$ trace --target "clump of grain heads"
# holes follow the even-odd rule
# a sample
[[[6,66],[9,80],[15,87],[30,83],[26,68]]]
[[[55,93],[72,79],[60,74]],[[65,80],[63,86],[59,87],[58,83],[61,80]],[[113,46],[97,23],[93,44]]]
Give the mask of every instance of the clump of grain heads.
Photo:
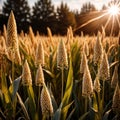
[[[67,68],[68,66],[67,54],[66,50],[65,45],[62,39],[61,39],[58,46],[57,55],[57,67],[60,68],[64,67]]]
[[[53,114],[53,108],[52,103],[49,92],[46,86],[44,85],[41,92],[41,102],[40,100],[41,104],[42,114],[46,116],[49,116]]]
[[[7,37],[6,44],[8,56],[8,58],[16,63],[17,63],[21,64],[21,60],[19,50],[18,39],[17,32],[17,28],[16,23],[13,12],[11,11],[8,21],[7,28]]]
[[[94,89],[96,92],[100,92],[101,88],[100,90],[100,82],[98,77],[97,75],[94,81]]]
[[[99,36],[98,34],[97,39],[94,47],[94,51],[93,60],[96,65],[98,63],[99,64],[102,58],[103,53],[103,49],[102,45],[101,40],[99,37]]]
[[[82,96],[86,97],[90,97],[93,93],[93,87],[92,80],[88,66],[87,61],[85,67],[84,65],[85,68],[83,77],[82,86]]]
[[[99,70],[98,71],[99,78],[102,80],[108,80],[110,76],[109,67],[109,65],[107,55],[104,50],[103,56],[101,61]]]
[[[25,62],[23,66],[22,77],[22,84],[25,85],[32,85],[32,79],[30,70],[27,60],[25,60]]]
[[[42,64],[40,65],[44,66],[45,62],[44,64],[44,51],[42,41],[40,41],[37,47],[36,52],[35,61],[36,65]]]
[[[37,86],[43,86],[44,84],[44,76],[41,64],[39,64],[39,66],[37,70],[35,82],[36,87]]]
[[[120,89],[118,84],[117,83],[116,88],[113,96],[113,100],[112,107],[113,110],[116,114],[120,115]]]
[[[118,65],[116,65],[114,71],[111,82],[111,87],[114,88],[116,87],[118,80]]]
[[[81,60],[80,67],[80,73],[84,73],[85,68],[87,63],[87,58],[85,52],[83,51]]]

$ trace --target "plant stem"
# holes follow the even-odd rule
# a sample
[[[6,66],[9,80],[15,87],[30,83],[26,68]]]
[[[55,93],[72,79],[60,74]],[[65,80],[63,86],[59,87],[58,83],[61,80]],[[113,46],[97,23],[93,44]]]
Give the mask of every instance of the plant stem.
[[[62,101],[64,89],[64,68],[62,64],[62,70],[61,68],[62,76],[62,86],[61,97],[61,101]]]
[[[36,107],[38,107],[38,111],[39,111],[39,107],[40,103],[39,105],[40,99],[40,88],[42,87],[38,86],[38,96],[37,100],[38,104],[37,102],[38,106]]]
[[[85,114],[87,111],[87,101],[88,103],[87,99],[89,98],[85,97]]]
[[[12,82],[14,79],[14,60],[13,58],[12,65]]]
[[[103,79],[103,88],[102,101],[102,109],[101,113],[103,114],[104,103],[104,99],[105,89],[105,81]]]
[[[102,106],[101,101],[100,92],[97,93],[98,97],[98,105],[99,117],[101,120],[102,112]]]
[[[89,110],[92,106],[92,101],[90,96],[88,97],[89,99]]]
[[[43,115],[42,120],[46,120],[47,119],[46,115]]]

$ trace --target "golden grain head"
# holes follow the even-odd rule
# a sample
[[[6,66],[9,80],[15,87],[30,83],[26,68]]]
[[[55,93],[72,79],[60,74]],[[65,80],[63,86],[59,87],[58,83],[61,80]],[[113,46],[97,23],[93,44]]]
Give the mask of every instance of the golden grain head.
[[[110,77],[109,65],[107,55],[104,51],[103,55],[100,65],[100,67],[98,71],[98,75],[101,80],[108,80]]]
[[[47,29],[48,35],[50,39],[51,42],[52,37],[52,33],[50,28],[48,26]]]
[[[51,98],[48,90],[46,86],[44,85],[41,92],[41,102],[40,100],[41,104],[42,114],[45,115],[49,116],[53,114],[53,108]]]
[[[83,51],[85,52],[86,56],[89,56],[89,47],[87,42],[86,41],[84,42]]]
[[[73,31],[71,25],[69,28],[70,39],[73,40]]]
[[[26,59],[25,62],[23,66],[22,77],[22,84],[25,85],[32,85],[32,78],[31,73],[28,62],[27,61]]]
[[[36,52],[35,61],[36,65],[42,64],[40,65],[44,66],[45,62],[44,57],[44,51],[42,41],[40,41],[37,47]]]
[[[18,46],[18,41],[17,32],[17,28],[15,18],[13,13],[12,10],[8,19],[7,30],[7,41],[6,42],[7,48],[12,49],[16,49]]]
[[[98,77],[98,75],[94,81],[94,89],[96,92],[100,92],[101,88],[100,87],[100,82]]]
[[[114,92],[113,98],[112,107],[113,110],[116,114],[120,114],[120,89],[118,84],[117,83],[116,88]]]
[[[116,65],[114,70],[111,82],[111,87],[114,88],[115,88],[118,82],[118,65]]]
[[[7,36],[7,32],[6,25],[3,25],[3,35],[5,39],[6,42]]]
[[[92,80],[88,66],[89,65],[86,65],[83,77],[82,86],[82,96],[86,97],[90,97],[93,93],[93,85]]]
[[[65,46],[64,41],[61,39],[58,46],[57,55],[57,67],[60,68],[65,67],[63,68],[68,68],[68,63],[67,54]]]
[[[37,70],[35,82],[36,87],[37,86],[42,86],[46,83],[44,83],[45,81],[44,80],[44,76],[41,64],[39,64],[39,66]]]
[[[85,68],[87,64],[87,58],[85,52],[83,51],[81,60],[80,67],[80,73],[84,73]]]
[[[94,51],[93,60],[95,64],[100,64],[102,57],[103,53],[103,49],[102,45],[101,40],[98,35],[97,38],[94,48]]]
[[[12,10],[11,12],[8,20],[7,29],[7,36],[6,45],[7,51],[7,55],[10,60],[15,62],[16,63],[22,64],[21,63],[21,59],[19,51],[19,46],[18,42],[17,29],[15,18]]]
[[[33,45],[34,43],[35,37],[31,26],[29,28],[29,36],[32,43]]]

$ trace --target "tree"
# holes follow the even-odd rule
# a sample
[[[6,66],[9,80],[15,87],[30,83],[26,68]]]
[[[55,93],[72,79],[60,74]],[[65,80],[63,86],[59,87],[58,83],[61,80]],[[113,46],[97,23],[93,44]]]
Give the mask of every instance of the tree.
[[[21,32],[19,31],[24,30],[25,32],[29,29],[28,28],[30,21],[30,8],[28,4],[27,0],[6,0],[6,2],[4,2],[3,7],[2,11],[3,9],[3,13],[8,19],[9,13],[10,15],[11,10],[13,10],[17,24],[18,32]]]
[[[67,30],[67,29],[70,25],[73,29],[74,28],[76,24],[75,15],[74,13],[70,11],[67,5],[68,4],[64,4],[62,1],[61,4],[57,9],[57,14],[58,26],[58,30],[62,35],[66,34]]]
[[[83,6],[81,8],[81,14],[88,13],[89,12],[96,11],[96,10],[95,6],[91,3],[90,2],[83,4]]]
[[[39,0],[34,4],[33,9],[33,14],[31,19],[32,21],[32,26],[34,31],[38,31],[46,34],[47,32],[47,27],[51,28],[51,30],[55,27],[53,26],[56,20],[56,15],[54,11],[54,6],[52,4],[51,0]]]
[[[103,5],[102,8],[102,10],[107,10],[107,6],[105,5]]]

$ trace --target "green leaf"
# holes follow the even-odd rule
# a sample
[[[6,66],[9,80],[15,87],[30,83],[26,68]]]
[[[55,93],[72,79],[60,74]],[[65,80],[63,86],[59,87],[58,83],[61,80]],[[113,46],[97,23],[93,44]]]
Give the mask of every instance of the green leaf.
[[[94,93],[93,98],[93,109],[95,109],[95,111],[98,111],[98,106],[96,96]]]
[[[35,119],[36,117],[36,112],[37,114],[36,110],[36,106],[35,102],[33,89],[31,85],[30,84],[27,88],[29,99],[29,104],[30,110],[29,108],[32,119]]]
[[[57,110],[54,115],[52,120],[60,120],[61,116],[61,107],[58,109]]]
[[[70,96],[72,91],[73,85],[73,71],[72,64],[72,60],[70,60],[70,66],[67,80],[66,86],[65,93],[63,97],[62,101],[61,105],[62,103],[62,108],[66,106],[67,104],[68,106]]]
[[[26,120],[30,120],[29,115],[23,102],[19,94],[17,93],[16,92],[17,97],[22,109],[25,116]]]
[[[11,94],[12,94],[12,100],[16,99],[15,98],[15,96],[19,88],[19,85],[21,80],[21,76],[19,77],[13,81],[9,89]]]
[[[70,113],[67,119],[65,120],[71,120],[71,118],[74,112],[75,112],[75,107]]]
[[[118,61],[116,61],[110,64],[110,68],[114,66],[120,62]]]
[[[1,84],[2,88],[3,89],[1,89],[5,99],[5,103],[10,103],[11,101],[8,89],[5,75],[3,74],[1,74],[1,82],[2,86]]]
[[[49,87],[48,88],[52,102],[53,107],[54,111],[56,111],[58,107],[57,103],[54,97],[53,93]]]
[[[70,66],[67,80],[66,86],[65,93],[62,100],[61,105],[64,110],[64,107],[68,105],[69,103],[69,98],[70,98],[73,86],[73,70],[72,65],[72,61],[70,58]],[[69,108],[68,106],[64,112],[63,118],[64,117],[63,119],[66,119],[67,113]]]
[[[66,117],[68,110],[73,103],[72,101],[71,103],[65,106],[62,110],[62,118],[61,116],[62,120],[64,120],[66,119]]]
[[[45,72],[53,78],[55,78],[55,75],[51,72],[49,70],[43,69]]]
[[[84,113],[79,119],[80,120],[85,120],[86,116],[90,113],[88,112]]]
[[[108,120],[108,117],[111,111],[111,110],[112,109],[108,110],[105,114],[103,118],[103,120]]]
[[[6,119],[6,117],[0,108],[0,114],[1,118],[0,116],[1,120],[3,119],[4,120]]]

